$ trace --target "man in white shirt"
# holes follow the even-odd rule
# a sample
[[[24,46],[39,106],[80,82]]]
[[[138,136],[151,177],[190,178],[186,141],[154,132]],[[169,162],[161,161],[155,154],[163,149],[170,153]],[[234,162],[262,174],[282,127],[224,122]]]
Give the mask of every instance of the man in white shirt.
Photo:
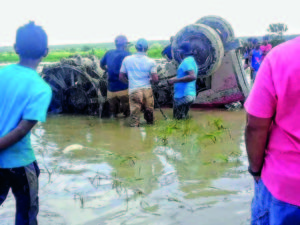
[[[154,82],[158,82],[158,79],[156,62],[148,57],[146,53],[148,49],[148,42],[144,39],[139,39],[136,45],[137,53],[131,56],[127,56],[124,60],[121,67],[120,72],[120,80],[125,83],[129,83],[129,100],[131,117],[130,126],[133,127],[138,127],[140,123],[140,111],[144,108],[144,117],[148,124],[153,124],[154,118],[153,114],[154,108],[154,102],[153,93],[151,85],[151,79],[153,83]]]

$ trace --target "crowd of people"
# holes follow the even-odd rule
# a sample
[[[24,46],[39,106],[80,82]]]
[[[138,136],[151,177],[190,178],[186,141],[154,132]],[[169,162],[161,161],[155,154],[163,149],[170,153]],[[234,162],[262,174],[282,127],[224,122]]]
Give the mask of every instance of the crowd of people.
[[[16,201],[16,225],[22,225],[37,224],[37,216],[39,208],[38,195],[38,179],[40,172],[30,140],[30,134],[33,127],[39,122],[45,122],[48,110],[52,97],[52,91],[50,87],[39,75],[36,71],[39,64],[48,53],[48,37],[43,28],[31,22],[17,29],[14,48],[20,59],[19,63],[6,66],[0,70],[0,180],[0,207],[11,189]],[[138,53],[132,54],[127,50],[130,44],[125,36],[118,36],[115,40],[116,49],[108,51],[100,61],[100,65],[108,74],[108,91],[107,96],[110,107],[111,117],[116,117],[119,111],[122,111],[125,117],[130,116],[130,126],[137,128],[140,124],[140,112],[143,111],[144,117],[148,124],[154,124],[154,101],[151,83],[159,83],[156,62],[147,56],[148,42],[144,39],[139,39],[135,46]],[[196,96],[196,87],[197,65],[192,55],[190,43],[184,43],[179,49],[182,61],[179,67],[177,77],[168,80],[168,85],[174,85],[174,117],[179,120],[187,117],[189,107]]]
[[[130,41],[123,35],[116,37],[115,41],[116,49],[108,51],[100,61],[100,65],[103,70],[107,71],[108,75],[108,87],[107,98],[110,108],[110,117],[113,118],[117,117],[118,112],[122,111],[125,117],[130,116],[130,127],[138,127],[140,124],[140,112],[143,111],[145,120],[149,124],[153,124],[154,120],[154,100],[152,88],[152,84],[157,84],[159,81],[157,73],[157,66],[155,61],[147,56],[147,51],[149,47],[148,42],[144,39],[139,39],[135,45],[137,52],[132,55],[129,51]],[[198,68],[195,60],[193,56],[191,47],[189,42],[185,42],[180,46],[179,50],[182,60],[181,64],[179,65],[177,77],[167,80],[168,85],[174,85],[174,101],[173,114],[175,119],[184,119],[188,117],[189,108],[196,98],[196,80],[198,72]],[[169,60],[172,60],[171,45],[168,45],[161,54]],[[173,42],[173,36],[170,41]]]
[[[267,54],[271,51],[272,47],[272,46],[269,42],[269,37],[264,35],[262,44],[260,44],[257,38],[249,38],[244,52],[244,58],[245,62],[244,69],[246,69],[250,68],[250,76],[253,83],[255,81],[256,75],[261,64]]]
[[[297,122],[300,117],[300,84],[300,60],[298,56],[300,52],[300,37],[280,45],[273,49],[265,37],[263,45],[259,45],[258,40],[254,39],[249,42],[249,47],[245,53],[245,68],[250,67],[252,72],[252,78],[255,82],[252,90],[246,101],[247,123],[245,133],[245,139],[249,162],[248,172],[253,176],[255,185],[254,198],[252,204],[251,225],[292,225],[300,224],[300,196],[298,192],[300,188],[300,127]],[[36,70],[40,62],[48,53],[48,37],[43,28],[31,22],[17,29],[16,40],[14,48],[20,59],[18,63],[7,66],[0,70],[0,206],[4,202],[11,188],[16,200],[16,214],[15,225],[37,224],[37,216],[39,208],[38,193],[38,178],[40,173],[30,141],[30,132],[37,122],[45,122],[52,94],[51,88],[39,75]],[[139,39],[135,45],[137,53],[132,55],[127,49],[130,44],[125,36],[119,36],[115,39],[116,49],[107,52],[100,62],[102,68],[108,72],[108,101],[110,105],[111,117],[116,117],[121,107],[125,117],[130,116],[130,126],[135,127],[140,125],[140,112],[144,111],[144,117],[148,124],[153,124],[154,120],[153,109],[154,101],[151,83],[159,82],[155,61],[147,57],[148,43],[145,39]],[[193,56],[190,44],[186,42],[179,47],[179,53],[182,60],[178,68],[177,76],[168,80],[168,85],[174,85],[174,118],[183,119],[187,117],[189,109],[196,96],[196,79],[198,72],[198,67]],[[166,48],[164,55],[172,57],[169,53],[171,48]]]

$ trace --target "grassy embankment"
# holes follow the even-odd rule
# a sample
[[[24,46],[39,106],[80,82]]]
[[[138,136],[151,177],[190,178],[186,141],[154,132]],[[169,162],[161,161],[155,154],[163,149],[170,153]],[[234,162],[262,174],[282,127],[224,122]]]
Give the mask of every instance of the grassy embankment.
[[[90,49],[71,49],[55,50],[51,50],[51,48],[50,47],[50,51],[47,57],[43,59],[43,62],[56,62],[60,60],[62,58],[66,58],[78,54],[82,56],[93,55],[97,56],[100,60],[103,56],[107,50],[107,49],[103,48],[95,49],[96,48]],[[11,51],[9,52],[0,52],[0,63],[10,63],[17,62],[18,60],[18,55]],[[161,52],[163,49],[162,45],[158,44],[159,43],[155,43],[150,46],[148,53],[149,57],[154,58],[161,58]],[[133,46],[130,48],[130,52],[134,53],[136,51],[134,47]]]

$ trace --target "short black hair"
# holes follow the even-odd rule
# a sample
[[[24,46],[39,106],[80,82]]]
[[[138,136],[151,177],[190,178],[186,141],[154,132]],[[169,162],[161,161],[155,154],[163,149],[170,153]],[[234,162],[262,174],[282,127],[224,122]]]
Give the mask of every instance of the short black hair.
[[[47,51],[48,45],[48,38],[46,33],[42,27],[35,25],[35,23],[31,21],[27,24],[21,27],[17,30],[16,39],[16,43],[15,45],[17,53],[21,58],[32,59],[38,59],[44,56],[46,49]]]

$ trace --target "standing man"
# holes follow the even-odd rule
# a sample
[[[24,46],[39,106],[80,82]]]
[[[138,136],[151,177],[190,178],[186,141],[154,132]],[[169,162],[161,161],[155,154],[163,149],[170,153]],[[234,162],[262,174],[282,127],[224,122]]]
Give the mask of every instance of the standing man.
[[[271,51],[272,47],[272,46],[269,42],[269,36],[267,35],[263,37],[263,45],[260,46],[260,50],[261,50],[263,55],[262,56],[262,61],[263,61],[266,55]]]
[[[129,100],[130,106],[131,118],[130,127],[138,127],[140,123],[140,111],[144,108],[144,117],[148,124],[153,124],[154,118],[153,111],[154,113],[154,104],[153,93],[150,80],[155,83],[158,82],[157,68],[155,61],[149,58],[146,54],[148,47],[148,42],[144,39],[139,39],[136,44],[137,53],[134,55],[126,57],[123,62],[120,72],[120,80],[127,84],[129,82]]]
[[[256,77],[256,75],[261,64],[262,60],[263,53],[262,52],[260,49],[260,45],[259,44],[258,39],[254,39],[253,42],[254,49],[251,50],[249,57],[249,62],[251,70],[251,76],[252,82],[254,82]]]
[[[195,101],[196,95],[196,80],[198,72],[198,67],[196,62],[193,56],[191,46],[189,42],[186,42],[181,45],[178,50],[183,60],[179,66],[177,73],[177,77],[172,78],[168,80],[169,85],[174,85],[174,96],[173,117],[176,119],[186,119],[191,105]]]
[[[170,39],[170,44],[164,48],[164,49],[161,54],[163,57],[167,58],[168,61],[171,61],[173,59],[172,54],[172,48],[171,48],[174,37],[172,36]]]
[[[100,65],[103,70],[108,71],[108,88],[107,97],[110,109],[111,118],[115,118],[120,110],[124,115],[127,118],[130,114],[129,102],[128,89],[128,84],[123,83],[119,79],[120,68],[125,57],[130,55],[128,48],[129,42],[125,36],[121,35],[121,36],[116,37],[115,41],[116,49],[108,51],[100,61]]]
[[[39,208],[38,195],[38,178],[40,173],[30,141],[30,131],[35,126],[38,121],[45,122],[47,112],[51,99],[51,89],[47,83],[40,77],[36,70],[43,57],[47,56],[48,50],[48,46],[47,36],[44,30],[32,22],[18,29],[16,37],[15,50],[20,58],[19,64],[10,65],[0,70],[0,155],[0,206],[4,202],[10,189],[11,189],[16,201],[16,214],[15,225],[36,225]]]
[[[298,57],[300,53],[300,37],[275,47],[265,58],[258,72],[257,77],[252,90],[245,104],[247,115],[247,123],[245,133],[245,137],[249,163],[249,172],[254,178],[255,191],[252,206],[252,225],[260,224],[267,225],[285,225],[300,224],[300,122],[300,100],[299,96],[300,88],[300,58]]]

